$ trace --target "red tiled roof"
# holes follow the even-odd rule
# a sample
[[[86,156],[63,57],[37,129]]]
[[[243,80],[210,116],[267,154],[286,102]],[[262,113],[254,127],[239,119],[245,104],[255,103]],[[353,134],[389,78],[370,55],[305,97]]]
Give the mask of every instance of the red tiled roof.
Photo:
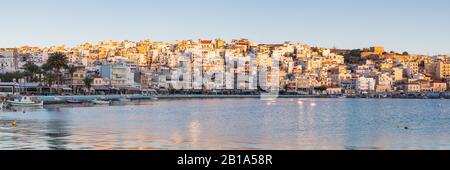
[[[212,40],[200,40],[200,43],[203,44],[211,44],[212,42]]]

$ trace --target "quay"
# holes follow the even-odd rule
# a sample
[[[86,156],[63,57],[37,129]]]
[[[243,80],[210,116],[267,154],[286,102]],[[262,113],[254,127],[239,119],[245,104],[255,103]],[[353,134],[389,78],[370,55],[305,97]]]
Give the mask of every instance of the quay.
[[[38,100],[42,101],[46,104],[54,104],[65,103],[70,100],[78,100],[83,102],[87,102],[95,100],[118,100],[122,99],[139,100],[149,100],[156,99],[157,97],[153,95],[86,95],[84,96],[78,95],[74,96],[35,96]]]
[[[324,98],[366,98],[377,99],[381,98],[400,99],[450,99],[450,95],[423,95],[425,96],[417,95],[391,96],[383,96],[385,97],[377,96],[352,96],[324,95],[288,95],[284,94],[268,96],[260,95],[241,95],[237,94],[233,95],[225,95],[213,94],[215,95],[207,94],[173,94],[153,95],[131,94],[129,95],[81,95],[57,96],[59,95],[51,96],[32,96],[36,98],[36,99],[44,102],[44,104],[59,104],[66,103],[71,100],[75,100],[83,102],[89,102],[95,100],[107,100],[111,101],[124,99],[137,100],[144,100],[165,99],[169,100],[180,99],[222,99],[255,98],[267,99],[284,98]]]
[[[160,95],[159,94],[158,99],[212,99],[231,98],[262,98],[262,96],[260,95]],[[272,97],[283,98],[322,98],[321,96],[315,95],[277,95],[279,96],[274,96]]]
[[[427,95],[384,95],[386,96],[380,95],[352,95],[354,96],[346,95],[294,95],[278,94],[280,95],[266,96],[269,98],[366,98],[377,99],[381,98],[396,99],[450,99],[450,95],[429,94]],[[199,94],[172,94],[168,95],[158,95],[157,98],[160,99],[211,99],[232,98],[265,98],[265,95],[221,95],[213,94],[215,95]]]
[[[37,99],[44,102],[46,104],[59,104],[66,103],[70,100],[76,100],[84,102],[87,102],[95,100],[118,100],[122,99],[139,100],[143,100],[166,99],[215,99],[238,98],[265,98],[260,95],[203,95],[195,94],[191,95],[187,94],[174,94],[172,95],[86,95],[56,96],[33,96]],[[268,97],[283,98],[332,98],[328,96],[312,95],[279,95],[277,96],[270,96]]]

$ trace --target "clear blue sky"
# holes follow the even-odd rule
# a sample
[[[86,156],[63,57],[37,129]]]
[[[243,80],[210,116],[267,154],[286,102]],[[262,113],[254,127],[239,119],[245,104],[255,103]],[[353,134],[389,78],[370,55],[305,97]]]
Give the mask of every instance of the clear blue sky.
[[[178,39],[221,38],[228,40],[235,38],[247,38],[260,43],[275,43],[285,41],[300,42],[324,47],[353,48],[360,48],[375,45],[384,45],[388,50],[403,51],[409,51],[413,53],[432,54],[441,53],[450,55],[450,0],[444,0],[46,0],[6,0],[1,2],[0,15],[0,47],[12,47],[24,45],[45,46],[64,44],[70,46],[86,42],[96,42],[100,40],[128,40],[150,39],[156,41],[173,41]]]

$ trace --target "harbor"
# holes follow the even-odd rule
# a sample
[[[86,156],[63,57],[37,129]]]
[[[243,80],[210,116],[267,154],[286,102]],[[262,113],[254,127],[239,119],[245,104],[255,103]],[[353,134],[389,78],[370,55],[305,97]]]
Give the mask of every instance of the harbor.
[[[151,100],[133,100],[129,102],[114,101],[109,105],[98,105],[90,103],[76,104],[54,104],[41,107],[24,108],[19,107],[16,112],[7,109],[0,113],[0,149],[94,149],[141,149],[145,150],[160,149],[322,149],[374,150],[379,149],[450,149],[448,132],[450,129],[449,116],[450,103],[444,100],[400,99],[296,98],[282,98],[271,101],[265,101],[254,98],[246,98],[206,99]]]
[[[143,95],[139,94],[117,95],[88,95],[46,96],[20,96],[10,97],[10,101],[5,99],[3,103],[11,103],[16,106],[37,106],[57,104],[63,104],[67,103],[72,104],[86,103],[105,104],[115,101],[147,100],[158,100],[193,99],[246,99],[244,98],[253,99],[275,99],[279,98],[281,99],[285,98],[289,99],[316,98],[358,98],[381,99],[385,98],[392,99],[450,99],[450,95],[446,94],[433,94],[415,94],[393,95],[380,94],[376,95],[356,95],[352,96],[346,95],[293,95],[285,94],[267,95],[263,94],[257,95],[245,95],[235,94],[231,95],[211,94],[165,94],[161,95],[153,94],[149,94]],[[25,99],[30,101],[26,101],[23,103],[20,102]],[[33,101],[31,101],[32,97]]]
[[[86,95],[84,96],[36,96],[37,99],[44,102],[46,104],[58,104],[72,102],[76,101],[83,102],[89,102],[97,100],[113,101],[126,100],[124,99],[135,100],[152,100],[157,99],[157,96],[153,95]]]

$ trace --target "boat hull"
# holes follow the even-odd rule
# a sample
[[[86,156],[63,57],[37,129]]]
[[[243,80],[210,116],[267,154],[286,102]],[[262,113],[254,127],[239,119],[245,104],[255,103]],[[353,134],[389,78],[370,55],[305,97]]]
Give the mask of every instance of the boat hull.
[[[82,104],[83,102],[82,101],[72,100],[68,100],[67,103],[72,104]]]
[[[102,105],[110,104],[110,102],[108,101],[92,101],[93,104],[97,104]]]
[[[11,104],[9,105],[16,106],[31,107],[37,107],[45,105],[42,103],[44,102],[34,103],[18,103],[12,102],[8,104]]]

